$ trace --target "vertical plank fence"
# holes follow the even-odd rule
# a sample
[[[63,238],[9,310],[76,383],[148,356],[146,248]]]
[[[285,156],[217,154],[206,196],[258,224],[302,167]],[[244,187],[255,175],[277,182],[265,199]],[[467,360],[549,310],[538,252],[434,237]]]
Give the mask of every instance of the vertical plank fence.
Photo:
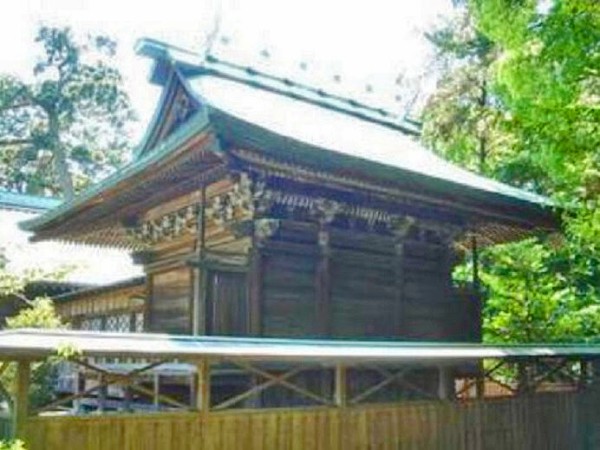
[[[321,408],[246,410],[215,412],[204,415],[192,412],[166,414],[130,415],[29,417],[26,426],[26,436],[30,450],[284,450],[439,450],[464,449],[468,450],[593,449],[598,442],[598,395],[567,393],[541,394],[527,397],[459,403],[443,402],[414,402],[390,405],[374,405],[349,408]]]

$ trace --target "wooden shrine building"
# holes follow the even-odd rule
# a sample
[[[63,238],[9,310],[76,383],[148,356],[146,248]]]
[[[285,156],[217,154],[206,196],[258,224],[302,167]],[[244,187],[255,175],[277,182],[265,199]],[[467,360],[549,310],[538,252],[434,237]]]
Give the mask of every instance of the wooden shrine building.
[[[152,40],[142,40],[138,52],[153,59],[151,81],[163,88],[154,116],[132,162],[79,196],[22,225],[37,240],[53,240],[126,249],[143,268],[146,276],[115,285],[66,295],[58,305],[77,331],[16,331],[0,333],[0,372],[16,360],[15,435],[24,437],[32,449],[279,449],[529,449],[598,448],[599,349],[597,345],[490,346],[481,343],[481,302],[477,289],[457,289],[452,282],[453,265],[478,248],[558,230],[558,223],[548,199],[474,174],[446,162],[419,145],[417,128],[390,112],[314,87],[209,56],[205,58]],[[27,404],[30,363],[51,355],[64,344],[75,346],[69,364],[79,369],[70,394],[58,395],[46,405]],[[486,381],[501,387],[500,398],[487,398]]]
[[[384,338],[459,341],[480,340],[477,298],[471,293],[454,290],[450,273],[461,251],[474,240],[480,246],[516,240],[532,234],[556,229],[557,224],[546,199],[465,171],[440,159],[416,143],[417,130],[392,114],[323,91],[209,57],[204,59],[152,40],[142,40],[138,52],[155,60],[150,80],[164,89],[158,107],[132,163],[86,192],[23,225],[38,240],[48,239],[128,249],[147,272],[147,331],[190,334],[290,337]]]
[[[130,164],[74,199],[23,225],[38,241],[47,239],[128,249],[147,272],[143,315],[144,331],[188,335],[414,340],[443,342],[478,342],[481,338],[480,302],[475,290],[458,290],[452,285],[451,270],[466,248],[506,242],[557,229],[557,222],[547,199],[474,174],[450,164],[419,145],[415,127],[391,113],[299,83],[211,57],[203,58],[155,41],[142,40],[138,52],[155,60],[150,80],[163,88],[154,117]],[[415,377],[426,392],[437,389],[437,374],[425,372]],[[473,373],[473,366],[454,367],[453,377]],[[305,384],[323,385],[323,378],[314,374]],[[289,400],[262,400],[270,405]],[[356,384],[361,385],[362,374],[355,374]]]

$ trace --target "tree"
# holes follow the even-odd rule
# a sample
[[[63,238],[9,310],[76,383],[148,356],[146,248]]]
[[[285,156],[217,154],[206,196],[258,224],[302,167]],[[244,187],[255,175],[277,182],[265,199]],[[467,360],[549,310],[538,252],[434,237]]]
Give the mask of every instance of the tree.
[[[15,316],[7,318],[6,327],[10,329],[21,328],[35,328],[56,329],[65,327],[54,307],[52,300],[46,297],[41,297],[30,299],[25,296],[24,291],[27,284],[32,281],[42,279],[60,280],[67,273],[63,271],[48,273],[37,270],[26,271],[22,274],[16,274],[9,272],[6,268],[7,262],[0,251],[0,301],[13,297],[17,297],[23,302],[23,306]],[[37,406],[45,404],[53,398],[54,392],[52,388],[57,375],[57,359],[50,359],[44,362],[33,364],[30,391],[30,404]],[[11,396],[10,392],[14,390],[14,383],[16,375],[16,367],[10,367],[0,376],[0,394],[10,402]],[[5,385],[10,391],[4,390]]]
[[[600,262],[598,258],[598,227],[600,216],[596,208],[600,185],[597,166],[598,130],[598,79],[600,32],[597,3],[573,0],[556,1],[548,11],[536,11],[537,1],[473,0],[462,6],[462,17],[433,34],[431,39],[440,51],[440,57],[450,61],[444,65],[445,72],[438,90],[427,106],[425,113],[425,139],[447,158],[500,180],[552,195],[563,208],[567,236],[562,245],[556,246],[544,239],[533,239],[484,251],[481,257],[481,275],[487,300],[484,315],[485,338],[492,341],[519,342],[595,339],[600,335],[600,324],[597,317],[600,307]],[[485,104],[479,79],[469,74],[485,74]],[[464,265],[458,272],[464,274]]]
[[[63,195],[67,199],[89,183],[121,164],[128,146],[127,127],[133,116],[128,97],[122,86],[122,78],[118,70],[109,64],[117,45],[105,36],[89,37],[85,43],[77,43],[69,28],[41,27],[35,40],[42,48],[42,54],[33,71],[33,81],[28,82],[9,75],[0,75],[0,186],[16,191],[43,194]]]

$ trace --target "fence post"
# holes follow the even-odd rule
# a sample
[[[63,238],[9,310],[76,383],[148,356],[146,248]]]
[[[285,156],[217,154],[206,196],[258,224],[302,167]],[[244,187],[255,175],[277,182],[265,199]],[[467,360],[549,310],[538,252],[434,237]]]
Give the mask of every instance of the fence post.
[[[16,387],[13,405],[13,437],[21,439],[25,439],[25,431],[27,422],[27,418],[29,414],[29,395],[30,373],[30,361],[26,360],[21,360],[17,362]]]
[[[346,371],[346,367],[342,364],[337,363],[335,369],[335,396],[334,401],[336,406],[341,407],[347,406],[347,388]]]
[[[196,407],[201,412],[203,417],[205,418],[210,409],[210,363],[209,359],[205,357],[200,360],[197,365],[197,375],[198,379],[196,393]]]
[[[335,380],[334,385],[334,404],[338,408],[337,415],[338,419],[337,442],[334,443],[336,449],[345,450],[346,434],[345,426],[346,422],[346,408],[348,403],[347,386],[347,369],[345,365],[341,363],[336,363],[334,376]]]

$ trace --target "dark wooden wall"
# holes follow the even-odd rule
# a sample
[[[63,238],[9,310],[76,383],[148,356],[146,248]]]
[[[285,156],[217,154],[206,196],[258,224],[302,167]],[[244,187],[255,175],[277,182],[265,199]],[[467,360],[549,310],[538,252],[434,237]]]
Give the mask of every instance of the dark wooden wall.
[[[191,307],[192,285],[192,271],[188,266],[155,273],[149,276],[150,290],[150,300],[147,311],[148,327],[149,331],[154,332],[178,334],[189,334],[191,330],[192,311]]]
[[[263,246],[264,262],[262,278],[262,334],[268,336],[310,337],[323,336],[346,338],[399,338],[421,340],[448,340],[453,341],[478,339],[480,326],[475,297],[458,293],[451,285],[453,249],[446,244],[421,241],[409,237],[400,241],[392,237],[344,230],[329,229],[328,250],[319,249],[315,227],[312,239],[305,230],[303,239],[289,240],[294,224],[283,224],[281,230]],[[324,257],[328,259],[326,294],[320,293],[319,268]]]

